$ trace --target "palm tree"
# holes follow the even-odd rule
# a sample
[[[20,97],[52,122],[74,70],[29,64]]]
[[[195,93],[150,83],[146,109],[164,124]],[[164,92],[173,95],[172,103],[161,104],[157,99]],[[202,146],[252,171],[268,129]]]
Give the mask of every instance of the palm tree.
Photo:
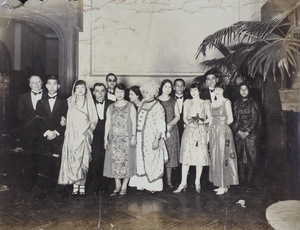
[[[299,37],[300,30],[299,21],[297,17],[297,12],[299,12],[300,1],[295,0],[289,1],[280,1],[273,1],[282,12],[269,21],[240,21],[226,28],[224,28],[205,38],[198,48],[196,55],[196,59],[202,54],[205,58],[207,49],[215,48],[219,50],[224,57],[217,59],[207,60],[200,63],[204,68],[216,68],[220,70],[224,76],[227,76],[234,83],[239,76],[244,80],[249,80],[259,74],[263,76],[264,81],[270,72],[272,73],[274,81],[276,81],[276,74],[279,70],[282,77],[295,75],[298,68],[300,51],[299,50],[300,46]]]

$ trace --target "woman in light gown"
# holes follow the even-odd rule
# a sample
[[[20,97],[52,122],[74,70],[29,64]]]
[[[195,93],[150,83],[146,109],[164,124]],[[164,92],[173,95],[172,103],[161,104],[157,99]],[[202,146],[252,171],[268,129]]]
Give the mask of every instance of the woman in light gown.
[[[104,146],[106,150],[104,165],[103,176],[115,179],[115,190],[109,195],[114,196],[118,194],[122,196],[126,195],[128,182],[130,177],[136,174],[136,120],[137,116],[134,104],[124,99],[126,87],[120,83],[114,87],[114,93],[116,97],[116,102],[110,105],[107,110],[107,117],[105,125]]]
[[[66,128],[62,152],[61,164],[58,181],[58,184],[73,184],[73,190],[72,195],[74,196],[78,195],[84,198],[85,194],[85,184],[89,166],[89,162],[91,161],[91,144],[93,140],[93,133],[98,121],[98,117],[94,102],[89,88],[88,88],[84,80],[78,80],[73,84],[72,96],[68,98],[68,109],[66,121]]]
[[[160,94],[158,100],[163,106],[165,110],[166,119],[167,127],[167,133],[165,142],[168,153],[169,158],[169,162],[165,164],[167,175],[167,188],[173,188],[172,181],[172,170],[177,167],[178,167],[179,163],[179,143],[180,145],[178,126],[177,128],[177,123],[180,119],[180,113],[178,104],[175,98],[169,95],[173,92],[173,84],[168,78],[162,81],[160,88]]]
[[[164,163],[168,161],[168,156],[164,140],[166,127],[164,107],[154,98],[158,93],[159,85],[152,80],[148,80],[140,88],[144,98],[142,105],[139,108],[137,126],[137,175],[130,178],[129,186],[135,187],[139,190],[143,190],[145,189],[152,192],[161,191],[163,190],[163,183],[162,179],[164,171]]]
[[[227,192],[230,185],[237,185],[239,182],[238,177],[237,160],[235,146],[232,131],[229,126],[233,121],[233,116],[232,112],[231,103],[228,99],[223,97],[226,86],[224,83],[218,82],[215,87],[216,100],[213,100],[211,106],[212,121],[209,127],[209,140],[211,160],[211,165],[209,169],[209,179],[214,185],[218,187],[215,191],[217,195],[221,195]]]
[[[203,166],[207,166],[210,165],[210,161],[207,148],[207,130],[206,125],[211,121],[210,104],[209,100],[204,100],[200,99],[200,91],[198,87],[199,86],[194,83],[193,82],[190,88],[190,92],[192,99],[185,100],[184,104],[183,119],[186,126],[183,133],[180,151],[180,161],[182,165],[182,173],[181,182],[178,188],[173,193],[178,193],[187,188],[187,176],[190,166],[196,166],[196,170],[195,187],[197,193],[201,193],[201,187],[200,180],[203,168]]]

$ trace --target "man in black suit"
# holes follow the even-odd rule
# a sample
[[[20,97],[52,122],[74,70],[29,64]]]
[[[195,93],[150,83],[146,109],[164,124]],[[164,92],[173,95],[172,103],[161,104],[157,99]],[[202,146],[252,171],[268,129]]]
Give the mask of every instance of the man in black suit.
[[[208,88],[207,89],[203,89],[200,95],[200,98],[204,100],[210,100],[211,103],[213,99],[214,101],[215,99],[215,91],[214,93],[216,83],[218,82],[218,78],[217,78],[216,74],[208,72],[206,75],[206,86],[208,86]]]
[[[90,163],[90,171],[92,175],[94,185],[93,190],[94,194],[97,194],[100,190],[100,185],[103,191],[107,190],[108,183],[107,179],[103,177],[103,169],[105,153],[104,144],[104,135],[105,129],[106,113],[108,106],[114,102],[106,98],[107,94],[107,90],[104,84],[100,83],[96,83],[93,88],[93,92],[95,99],[95,105],[97,110],[98,116],[98,122],[96,127],[94,131],[94,135],[92,147],[92,160]]]
[[[29,85],[31,89],[30,91],[25,93],[20,96],[17,107],[17,115],[20,121],[22,128],[21,132],[22,144],[26,158],[26,162],[24,162],[25,171],[25,175],[26,191],[29,192],[36,183],[37,181],[36,161],[35,157],[37,130],[37,123],[36,108],[37,102],[47,94],[42,90],[42,81],[40,77],[33,74],[29,79]]]
[[[49,195],[51,195],[53,189],[57,183],[60,166],[62,148],[64,137],[65,125],[61,122],[63,117],[65,119],[68,108],[67,101],[58,95],[57,92],[60,86],[59,81],[55,76],[52,76],[47,79],[46,87],[48,91],[48,95],[37,102],[36,111],[38,117],[37,124],[38,131],[37,140],[37,157],[38,179],[38,184],[41,189],[38,195],[38,199],[44,198]],[[67,194],[66,187],[60,187],[61,198],[67,198]]]
[[[185,95],[185,82],[183,79],[179,78],[174,81],[174,84],[175,98],[179,106],[180,115],[180,119],[177,124],[178,127],[180,140],[181,140],[184,128],[183,115],[183,106],[184,102],[187,98],[187,95]]]
[[[112,101],[116,101],[116,98],[114,94],[114,88],[117,83],[117,76],[115,74],[111,73],[109,73],[109,75],[108,73],[106,77],[107,89],[107,93],[106,97],[110,100]]]

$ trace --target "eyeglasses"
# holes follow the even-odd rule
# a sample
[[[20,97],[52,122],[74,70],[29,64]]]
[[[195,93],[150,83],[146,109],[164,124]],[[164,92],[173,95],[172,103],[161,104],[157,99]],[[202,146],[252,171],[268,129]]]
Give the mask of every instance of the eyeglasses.
[[[116,79],[108,79],[108,82],[116,82]]]

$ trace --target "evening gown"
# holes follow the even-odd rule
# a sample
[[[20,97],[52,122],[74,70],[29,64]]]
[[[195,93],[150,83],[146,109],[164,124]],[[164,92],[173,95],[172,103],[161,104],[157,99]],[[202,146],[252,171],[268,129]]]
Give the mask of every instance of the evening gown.
[[[238,178],[237,159],[234,141],[232,132],[230,128],[227,124],[227,115],[225,105],[225,103],[231,103],[227,98],[219,107],[215,107],[211,106],[212,121],[210,125],[209,132],[209,140],[211,161],[211,165],[209,169],[209,180],[216,186],[220,187],[225,188],[231,185],[237,185],[239,182]]]
[[[169,134],[167,134],[165,142],[168,153],[169,158],[169,162],[164,165],[167,167],[177,167],[179,164],[179,144],[180,146],[179,133],[178,129],[177,124],[173,126],[173,127]],[[166,122],[167,124],[174,119],[175,115],[174,106],[175,108],[176,99],[172,97],[170,97],[168,101],[157,100],[161,103],[165,110]]]
[[[131,120],[130,114],[131,106],[135,106],[131,102],[127,102],[124,106],[118,107],[113,104],[110,105],[109,108],[111,119],[111,127],[109,131],[109,147],[105,155],[103,175],[110,178],[128,178],[136,174],[136,151],[135,147],[130,147],[130,139],[132,135],[131,130],[132,125]]]
[[[188,126],[186,126],[183,133],[180,151],[180,161],[183,165],[196,166],[206,166],[210,165],[210,159],[208,154],[207,145],[207,129],[205,124],[200,124],[197,128]],[[198,114],[200,118],[206,119],[206,116],[210,108],[210,104],[208,100],[200,100],[199,103],[193,103],[193,100],[187,99],[184,106],[187,106],[187,119],[194,117]]]

